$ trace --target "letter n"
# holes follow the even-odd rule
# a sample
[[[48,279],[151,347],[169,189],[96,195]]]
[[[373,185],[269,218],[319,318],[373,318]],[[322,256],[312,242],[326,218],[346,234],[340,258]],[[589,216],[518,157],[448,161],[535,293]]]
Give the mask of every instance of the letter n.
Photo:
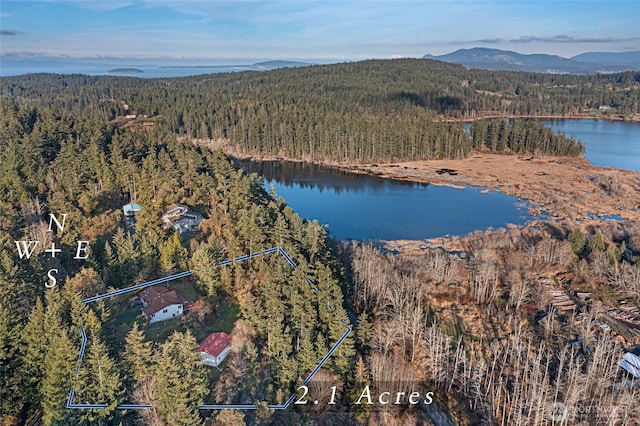
[[[58,229],[63,233],[64,229],[66,218],[68,214],[64,213],[66,214],[62,214],[62,223],[60,223],[60,222],[54,214],[49,214],[50,218],[49,227],[47,232],[53,232],[52,226],[54,221]]]

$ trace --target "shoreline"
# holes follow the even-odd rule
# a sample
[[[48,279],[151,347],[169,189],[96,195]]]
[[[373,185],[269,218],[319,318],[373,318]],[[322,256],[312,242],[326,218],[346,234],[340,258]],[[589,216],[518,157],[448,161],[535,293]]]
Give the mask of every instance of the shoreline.
[[[268,161],[287,161],[314,164],[341,169],[348,172],[393,179],[458,188],[470,186],[492,189],[528,201],[561,218],[589,220],[583,212],[576,212],[582,207],[587,207],[585,211],[599,215],[618,215],[627,220],[640,220],[640,209],[632,201],[633,192],[640,193],[640,172],[608,167],[595,166],[583,157],[523,156],[504,154],[472,153],[468,158],[452,160],[424,160],[384,163],[359,164],[289,158],[284,156],[266,156],[240,152],[222,148],[226,154],[239,160]],[[581,202],[562,207],[557,205],[561,200],[556,199],[560,195],[576,197]],[[441,170],[450,170],[456,174],[450,174]],[[575,212],[569,216],[561,213]],[[602,186],[612,186],[608,190]]]
[[[202,141],[192,140],[193,143],[213,149],[221,149],[225,154],[238,160],[303,162],[331,167],[352,173],[363,174],[389,179],[393,179],[459,188],[466,186],[480,187],[510,195],[530,203],[530,214],[539,220],[545,211],[548,219],[569,222],[584,229],[603,222],[601,218],[589,217],[588,214],[618,218],[629,221],[640,220],[640,172],[616,168],[595,166],[583,157],[566,157],[505,154],[471,153],[467,158],[451,160],[427,160],[392,162],[382,162],[361,164],[259,155],[241,152],[235,149],[226,141]],[[426,240],[412,240],[419,246]],[[392,245],[395,241],[386,241]]]
[[[473,118],[455,119],[442,117],[445,122],[453,123],[457,122],[470,123],[482,119],[498,119],[500,118],[513,119],[517,118],[522,119],[549,120],[593,120],[612,121],[634,123],[640,123],[640,114],[635,114],[631,117],[627,117],[619,115],[612,115],[610,116],[586,113],[582,114],[549,115],[505,114],[496,114],[489,112],[485,114]]]

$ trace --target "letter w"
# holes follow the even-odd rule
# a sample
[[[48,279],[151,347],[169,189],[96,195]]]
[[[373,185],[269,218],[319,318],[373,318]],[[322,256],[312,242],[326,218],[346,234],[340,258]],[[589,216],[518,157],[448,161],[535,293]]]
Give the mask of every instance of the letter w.
[[[24,255],[29,260],[32,254],[39,243],[39,241],[15,241],[20,259],[23,259]]]

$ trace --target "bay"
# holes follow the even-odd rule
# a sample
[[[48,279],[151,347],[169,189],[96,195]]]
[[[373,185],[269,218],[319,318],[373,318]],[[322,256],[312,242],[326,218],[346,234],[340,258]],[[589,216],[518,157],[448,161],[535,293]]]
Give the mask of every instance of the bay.
[[[543,120],[542,123],[556,131],[561,130],[568,135],[574,135],[584,143],[586,147],[585,158],[595,165],[600,166],[640,171],[640,123],[588,119],[590,120]]]

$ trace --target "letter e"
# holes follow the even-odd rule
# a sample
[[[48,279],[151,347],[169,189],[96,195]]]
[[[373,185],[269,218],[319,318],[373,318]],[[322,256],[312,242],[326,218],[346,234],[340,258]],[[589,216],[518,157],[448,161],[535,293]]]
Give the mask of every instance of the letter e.
[[[82,241],[78,241],[76,256],[75,255],[74,259],[86,259],[88,258],[88,254],[86,253],[89,245],[89,241],[84,241],[80,240]],[[83,255],[81,257],[81,253],[82,251]]]
[[[414,405],[418,403],[418,401],[414,398],[418,398],[420,397],[420,393],[415,391],[411,393],[409,397],[409,403],[412,405]]]

